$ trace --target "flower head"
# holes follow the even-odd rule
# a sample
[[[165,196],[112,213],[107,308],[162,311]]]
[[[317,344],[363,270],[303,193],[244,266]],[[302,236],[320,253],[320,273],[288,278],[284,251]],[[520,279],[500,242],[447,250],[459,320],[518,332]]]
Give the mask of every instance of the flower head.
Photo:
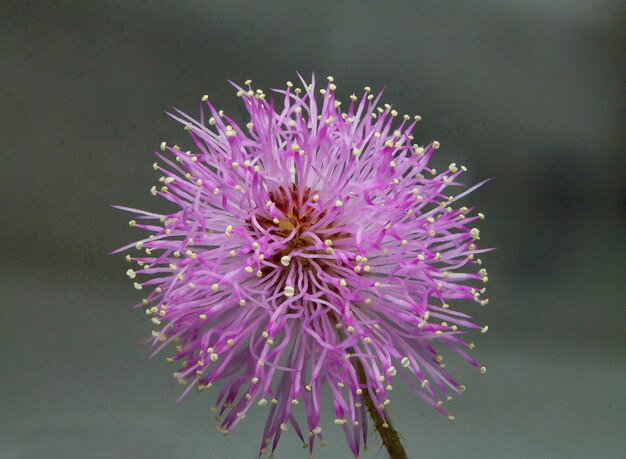
[[[283,104],[274,103],[249,83],[236,87],[250,119],[244,128],[206,101],[198,120],[178,111],[170,115],[184,125],[194,143],[190,152],[163,143],[154,167],[162,175],[151,193],[175,204],[176,211],[163,215],[122,207],[136,214],[130,224],[151,234],[120,250],[138,248],[139,254],[126,257],[140,266],[126,271],[137,289],[148,292],[141,304],[157,329],[152,335],[157,351],[172,342],[176,352],[167,360],[179,367],[173,376],[182,383],[203,391],[216,385],[215,410],[220,416],[219,432],[228,433],[254,408],[267,406],[267,419],[261,441],[261,452],[273,451],[284,432],[292,429],[311,450],[324,436],[321,424],[341,427],[355,457],[367,437],[367,411],[386,425],[385,407],[390,403],[393,379],[401,375],[421,398],[445,415],[441,400],[465,389],[445,371],[438,348],[448,348],[485,372],[465,351],[474,346],[461,339],[468,330],[487,330],[471,321],[470,315],[451,309],[450,300],[469,299],[484,305],[482,284],[488,275],[480,266],[479,231],[473,225],[483,216],[455,203],[481,183],[454,195],[465,167],[454,164],[440,172],[427,165],[440,143],[434,141],[424,147],[413,144],[411,132],[420,117],[399,116],[390,105],[379,106],[380,97],[369,90],[344,105],[337,100],[331,77],[317,95],[314,78],[300,89],[288,82],[286,90],[276,90]],[[324,386],[328,387],[335,410],[329,421],[320,412]]]

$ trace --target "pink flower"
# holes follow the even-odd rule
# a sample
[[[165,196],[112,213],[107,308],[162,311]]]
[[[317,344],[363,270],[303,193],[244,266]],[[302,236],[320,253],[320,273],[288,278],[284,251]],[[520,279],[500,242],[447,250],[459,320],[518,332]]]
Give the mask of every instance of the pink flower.
[[[389,105],[378,106],[381,96],[366,92],[342,105],[336,98],[332,77],[316,98],[314,82],[276,91],[283,103],[268,101],[262,91],[235,85],[251,120],[242,127],[203,98],[209,111],[197,120],[177,110],[172,117],[183,124],[195,144],[190,152],[163,144],[154,168],[162,175],[151,193],[171,202],[177,210],[167,215],[120,207],[137,215],[129,224],[147,231],[149,235],[119,250],[137,248],[140,254],[126,257],[140,266],[126,271],[137,289],[148,293],[141,303],[158,330],[153,332],[155,352],[173,343],[176,350],[168,360],[179,367],[174,377],[187,386],[182,398],[193,386],[202,391],[218,385],[214,409],[222,419],[217,431],[229,433],[252,408],[268,411],[260,452],[274,451],[283,432],[294,431],[312,452],[316,441],[324,442],[323,426],[342,428],[352,453],[357,456],[367,436],[368,408],[384,425],[394,377],[401,376],[423,400],[447,416],[440,400],[465,389],[446,373],[438,348],[448,348],[485,372],[465,351],[473,346],[462,339],[467,330],[487,330],[473,323],[469,314],[453,310],[448,301],[466,299],[485,304],[483,283],[488,277],[476,255],[489,249],[478,249],[479,231],[473,226],[482,215],[456,203],[484,182],[458,193],[463,167],[452,163],[447,170],[436,171],[427,165],[439,144],[435,141],[424,147],[412,143],[411,131],[420,117],[399,116]],[[321,417],[322,386],[329,387],[335,409],[330,421]]]

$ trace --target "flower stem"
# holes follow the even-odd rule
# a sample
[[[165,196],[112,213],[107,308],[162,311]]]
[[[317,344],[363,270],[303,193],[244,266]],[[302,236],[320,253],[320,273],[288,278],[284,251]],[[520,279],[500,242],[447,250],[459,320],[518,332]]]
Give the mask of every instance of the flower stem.
[[[376,430],[380,436],[383,444],[387,450],[390,459],[408,459],[407,454],[401,442],[399,434],[392,426],[387,413],[385,413],[385,420],[380,414],[368,390],[364,389],[363,395],[367,410],[374,423]],[[366,378],[365,373],[361,361],[357,360],[356,366],[359,380],[361,384],[365,384]]]

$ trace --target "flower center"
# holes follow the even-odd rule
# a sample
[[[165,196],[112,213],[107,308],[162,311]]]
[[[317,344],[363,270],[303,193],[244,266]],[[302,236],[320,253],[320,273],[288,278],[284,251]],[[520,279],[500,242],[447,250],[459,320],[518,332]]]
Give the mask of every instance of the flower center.
[[[265,212],[260,213],[254,216],[256,225],[249,218],[248,226],[255,236],[271,241],[274,248],[267,260],[273,264],[287,266],[292,255],[300,253],[327,255],[331,250],[326,247],[320,247],[320,241],[331,240],[336,241],[350,237],[351,235],[336,228],[337,223],[334,219],[325,221],[329,211],[314,204],[317,200],[314,191],[309,187],[301,189],[293,182],[289,187],[280,187],[276,190],[268,193],[271,205],[275,207],[275,218]],[[304,268],[310,264],[307,257],[301,257],[299,261]],[[323,270],[327,267],[327,263],[322,258],[316,260]]]

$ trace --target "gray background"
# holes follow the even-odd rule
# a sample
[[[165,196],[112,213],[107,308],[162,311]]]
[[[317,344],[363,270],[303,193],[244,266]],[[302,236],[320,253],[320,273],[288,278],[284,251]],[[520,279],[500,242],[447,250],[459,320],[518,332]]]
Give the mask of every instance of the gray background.
[[[437,164],[455,162],[469,165],[468,180],[496,177],[470,199],[487,215],[480,236],[499,250],[485,257],[490,274],[490,306],[479,311],[479,320],[490,324],[490,333],[476,337],[479,357],[489,371],[482,377],[458,361],[453,371],[469,388],[462,399],[451,402],[457,421],[451,424],[399,386],[390,410],[413,458],[624,458],[626,414],[624,340],[626,257],[624,121],[624,7],[617,1],[488,1],[388,2],[212,2],[206,1],[0,2],[0,362],[0,458],[253,458],[263,419],[261,408],[226,439],[215,433],[208,394],[192,394],[180,404],[174,403],[180,391],[162,358],[147,362],[148,348],[141,343],[152,327],[142,314],[129,308],[139,298],[127,279],[123,257],[105,255],[138,235],[126,225],[128,216],[107,206],[116,203],[157,210],[164,207],[147,192],[155,180],[152,152],[163,139],[184,143],[182,129],[162,114],[173,105],[196,114],[200,96],[207,93],[218,106],[235,114],[241,111],[226,78],[241,81],[251,77],[260,87],[279,87],[298,72],[334,75],[343,98],[367,84],[376,89],[386,87],[386,99],[402,112],[419,113],[425,118],[415,135],[420,144],[435,138],[442,142]],[[340,432],[328,426],[330,446],[316,452],[317,459],[350,457]],[[306,457],[295,438],[288,437],[281,444],[277,458]],[[366,458],[385,458],[375,440]]]

